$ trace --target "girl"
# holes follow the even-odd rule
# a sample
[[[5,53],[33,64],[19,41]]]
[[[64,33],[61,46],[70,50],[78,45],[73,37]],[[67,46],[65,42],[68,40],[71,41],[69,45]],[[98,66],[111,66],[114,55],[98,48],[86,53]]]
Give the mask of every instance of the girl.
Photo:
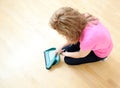
[[[59,9],[52,15],[52,16],[50,20],[50,24],[53,29],[57,31],[57,32],[65,37],[67,41],[67,43],[65,44],[59,49],[57,51],[58,54],[61,54],[65,56],[64,59],[65,62],[70,65],[76,65],[85,63],[94,62],[98,61],[103,60],[109,55],[111,51],[113,46],[109,31],[105,28],[103,24],[96,18],[89,14],[88,13],[82,14],[70,7],[63,7]],[[63,51],[64,49],[64,53]]]

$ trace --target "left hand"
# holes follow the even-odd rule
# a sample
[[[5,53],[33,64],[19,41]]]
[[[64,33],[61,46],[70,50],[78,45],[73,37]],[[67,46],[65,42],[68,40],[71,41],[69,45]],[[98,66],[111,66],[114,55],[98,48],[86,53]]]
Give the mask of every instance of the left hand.
[[[81,50],[77,52],[62,52],[62,55],[69,57],[76,58],[82,58],[87,56],[91,51],[92,50],[83,51]]]
[[[69,52],[62,52],[61,54],[64,56],[69,56]]]

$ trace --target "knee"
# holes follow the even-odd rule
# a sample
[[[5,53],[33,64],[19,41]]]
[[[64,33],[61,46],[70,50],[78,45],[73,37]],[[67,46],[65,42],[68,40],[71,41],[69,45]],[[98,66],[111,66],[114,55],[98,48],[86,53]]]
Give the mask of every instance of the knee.
[[[64,57],[64,62],[69,65],[71,65],[69,61],[65,58]]]
[[[68,57],[65,57],[64,60],[65,63],[69,65],[74,65],[74,61],[73,63],[72,58]]]

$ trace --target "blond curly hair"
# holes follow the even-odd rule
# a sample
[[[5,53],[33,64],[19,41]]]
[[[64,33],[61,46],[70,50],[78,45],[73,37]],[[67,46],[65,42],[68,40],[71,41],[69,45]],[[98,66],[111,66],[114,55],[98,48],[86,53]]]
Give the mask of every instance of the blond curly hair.
[[[89,15],[88,17],[84,17],[86,16],[80,13],[76,10],[70,7],[63,7],[59,9],[51,16],[53,17],[51,17],[49,22],[51,26],[51,27],[57,31],[57,32],[66,37],[67,40],[72,42],[74,43],[78,42],[79,39],[82,32],[86,25],[88,21],[88,18],[93,16]]]

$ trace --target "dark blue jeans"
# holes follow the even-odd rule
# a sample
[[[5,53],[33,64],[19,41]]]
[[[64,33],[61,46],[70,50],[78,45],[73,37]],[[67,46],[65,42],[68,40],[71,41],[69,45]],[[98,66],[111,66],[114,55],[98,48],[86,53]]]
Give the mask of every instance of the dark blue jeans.
[[[96,62],[104,59],[106,58],[101,58],[95,55],[95,54],[92,50],[86,57],[82,58],[73,58],[65,56],[64,60],[66,64],[73,65],[77,65],[87,63]],[[63,48],[65,50],[63,51],[71,52],[75,52],[80,50],[79,45],[80,47],[80,43],[78,42],[77,44],[69,45]]]

